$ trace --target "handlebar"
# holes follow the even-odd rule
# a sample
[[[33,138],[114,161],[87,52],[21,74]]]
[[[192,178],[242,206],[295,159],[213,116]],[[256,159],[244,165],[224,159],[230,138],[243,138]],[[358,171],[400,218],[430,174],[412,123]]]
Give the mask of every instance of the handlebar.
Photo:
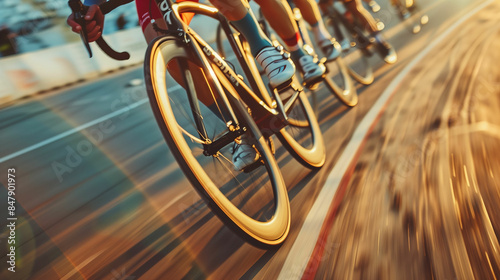
[[[74,15],[74,19],[82,28],[80,34],[81,39],[89,54],[89,57],[92,57],[92,52],[88,40],[88,36],[86,30],[86,22],[84,17],[89,7],[84,5],[80,0],[69,0],[68,4],[72,11]],[[127,52],[118,52],[111,48],[104,39],[101,35],[96,41],[97,45],[101,48],[102,51],[112,58],[116,60],[126,60],[130,58],[130,54]],[[100,10],[103,14],[107,14],[119,6],[132,2],[134,0],[110,0],[99,5]]]

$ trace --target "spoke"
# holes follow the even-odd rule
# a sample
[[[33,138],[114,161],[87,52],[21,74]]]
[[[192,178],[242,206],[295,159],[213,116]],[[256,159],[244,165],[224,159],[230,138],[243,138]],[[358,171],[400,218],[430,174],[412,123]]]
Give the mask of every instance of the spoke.
[[[296,104],[293,108],[291,113],[288,117],[288,122],[291,126],[305,128],[309,128],[309,122],[306,118],[305,120],[305,113],[303,114],[304,116],[304,120],[298,118],[297,116],[299,115],[297,112],[297,110],[301,110],[303,113],[305,109],[302,108],[301,104]]]
[[[188,132],[182,127],[178,124],[177,125],[178,127],[186,136],[192,140],[192,142],[198,143],[203,145],[204,144],[209,144],[209,142],[205,140],[205,141],[194,136]]]
[[[233,166],[233,164],[231,160],[226,157],[226,156],[219,152],[218,157],[214,157],[214,159],[218,160],[221,164],[226,170],[227,173],[231,174],[233,178],[238,184],[242,189],[246,189],[242,186],[242,184],[237,178],[237,176],[235,176],[232,169],[228,168],[226,164],[223,164],[221,158],[227,162],[229,162],[230,165]]]

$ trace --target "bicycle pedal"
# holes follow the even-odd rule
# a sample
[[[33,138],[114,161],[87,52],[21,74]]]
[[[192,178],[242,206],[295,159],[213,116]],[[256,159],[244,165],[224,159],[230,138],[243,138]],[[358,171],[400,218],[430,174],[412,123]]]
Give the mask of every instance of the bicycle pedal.
[[[280,85],[274,88],[270,83],[268,85],[271,90],[275,89],[279,92],[281,92],[288,89],[292,83],[293,81],[293,77],[288,80]]]
[[[317,89],[320,83],[324,80],[326,76],[326,71],[323,75],[306,83],[304,81],[303,86],[311,90],[313,90]]]

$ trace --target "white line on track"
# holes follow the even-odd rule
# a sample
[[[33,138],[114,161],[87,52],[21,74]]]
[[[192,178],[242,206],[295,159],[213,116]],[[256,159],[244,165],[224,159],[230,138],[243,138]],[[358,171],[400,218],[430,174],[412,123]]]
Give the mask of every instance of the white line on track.
[[[6,156],[0,158],[0,163],[6,162],[6,161],[19,156],[37,149],[52,143],[66,137],[76,133],[87,128],[100,123],[114,117],[124,113],[141,105],[149,101],[147,98],[138,101],[130,105],[119,110],[113,112],[94,120],[62,133],[54,136],[43,141],[28,147]]]
[[[286,280],[295,279],[301,279],[317,242],[322,226],[340,182],[361,145],[374,121],[382,111],[389,99],[393,94],[397,87],[405,77],[414,67],[419,62],[434,48],[446,38],[451,32],[468,19],[494,1],[489,0],[484,2],[457,21],[417,55],[394,79],[385,90],[360,123],[357,128],[341,156],[329,175],[322,189],[308,214],[283,266],[278,279]]]

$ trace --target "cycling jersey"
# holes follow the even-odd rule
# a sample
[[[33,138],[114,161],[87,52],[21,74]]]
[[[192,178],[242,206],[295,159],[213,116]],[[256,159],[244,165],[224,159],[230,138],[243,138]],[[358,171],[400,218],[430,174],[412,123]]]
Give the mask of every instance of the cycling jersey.
[[[158,8],[157,4],[152,0],[135,0],[139,21],[139,22],[144,32],[145,27],[150,23],[152,19],[158,19],[162,17],[161,13]],[[189,25],[190,19],[191,21],[192,16],[183,18]],[[199,0],[178,0],[174,2],[190,1],[195,2],[199,2]]]

